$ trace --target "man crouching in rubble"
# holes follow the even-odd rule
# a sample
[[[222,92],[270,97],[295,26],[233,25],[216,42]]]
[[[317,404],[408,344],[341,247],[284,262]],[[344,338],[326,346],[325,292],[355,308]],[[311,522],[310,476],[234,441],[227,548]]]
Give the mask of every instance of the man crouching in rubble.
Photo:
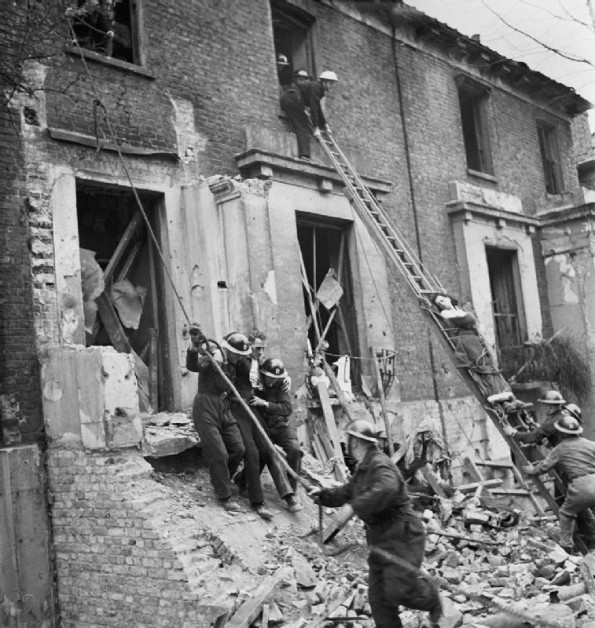
[[[316,502],[324,506],[337,507],[349,502],[355,513],[366,523],[369,550],[369,600],[376,628],[402,628],[399,616],[399,606],[415,609],[429,611],[432,626],[436,626],[443,611],[437,587],[425,576],[420,575],[420,569],[424,554],[425,534],[422,522],[414,513],[402,475],[390,458],[377,449],[374,426],[363,420],[356,420],[347,428],[349,453],[357,462],[356,472],[345,485],[330,489],[314,488],[307,493]]]

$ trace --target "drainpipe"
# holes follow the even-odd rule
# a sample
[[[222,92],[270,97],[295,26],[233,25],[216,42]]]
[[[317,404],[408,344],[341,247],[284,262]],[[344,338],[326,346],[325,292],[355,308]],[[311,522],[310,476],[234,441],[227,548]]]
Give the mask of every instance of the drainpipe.
[[[421,262],[423,263],[418,213],[416,200],[408,132],[404,108],[404,100],[398,60],[396,29],[394,23],[391,22],[392,35],[391,40],[394,68],[404,146],[409,191],[414,222],[417,253]],[[433,343],[430,330],[428,328],[428,345],[430,365],[431,369],[434,398],[437,404],[444,442],[447,448],[450,449],[448,440],[444,414],[440,399],[436,374],[436,366]]]

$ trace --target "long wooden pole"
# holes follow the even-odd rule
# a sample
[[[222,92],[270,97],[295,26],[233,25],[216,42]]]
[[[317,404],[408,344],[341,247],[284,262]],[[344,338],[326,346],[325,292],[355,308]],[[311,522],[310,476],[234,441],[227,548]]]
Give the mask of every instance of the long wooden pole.
[[[242,407],[246,412],[252,421],[262,437],[267,447],[277,458],[280,462],[282,467],[306,489],[310,489],[311,485],[301,478],[290,466],[285,459],[275,447],[263,426],[246,402],[241,396],[232,382],[225,373],[215,358],[209,352],[204,352],[203,355],[207,356],[213,366],[218,373],[229,387],[231,391]]]
[[[376,348],[371,346],[372,360],[380,399],[381,409],[385,427],[388,450],[391,458],[394,454],[394,448],[390,432],[390,426],[383,384],[379,366],[377,359]]]

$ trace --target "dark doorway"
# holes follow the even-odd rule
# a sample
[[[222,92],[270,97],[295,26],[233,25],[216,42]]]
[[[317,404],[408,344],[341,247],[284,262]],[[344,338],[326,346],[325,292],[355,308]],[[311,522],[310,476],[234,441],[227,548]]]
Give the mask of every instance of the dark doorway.
[[[501,249],[494,247],[486,247],[486,253],[492,298],[492,302],[497,345],[499,351],[521,346],[525,339],[526,334],[519,279],[517,254],[516,250]]]
[[[81,260],[86,339],[87,346],[95,345],[112,346],[118,351],[133,354],[140,391],[141,408],[150,406],[155,410],[165,408],[166,404],[163,352],[165,348],[160,338],[159,330],[164,328],[162,311],[158,305],[161,298],[161,275],[153,245],[148,233],[146,223],[130,189],[82,182],[77,185],[77,212]],[[161,196],[142,192],[139,197],[155,232],[156,209]]]
[[[304,288],[304,305],[309,324],[308,337],[312,349],[316,349],[322,334],[329,347],[324,351],[327,361],[331,364],[343,355],[354,356],[358,354],[357,329],[348,251],[348,231],[349,227],[312,222],[305,219],[298,219],[298,239],[303,262],[303,270],[307,279],[308,289]],[[328,282],[329,270],[331,275],[340,285],[343,291],[335,307],[327,308],[315,295],[323,296],[323,282]],[[359,360],[351,360],[351,378],[353,383],[359,382],[360,370]],[[312,317],[312,304],[316,315]]]

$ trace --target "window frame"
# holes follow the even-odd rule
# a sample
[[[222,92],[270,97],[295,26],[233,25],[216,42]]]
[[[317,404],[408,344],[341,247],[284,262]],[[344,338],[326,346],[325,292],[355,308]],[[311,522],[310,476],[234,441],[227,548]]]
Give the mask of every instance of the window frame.
[[[537,120],[537,132],[543,171],[546,193],[553,195],[558,195],[564,193],[564,180],[561,156],[558,139],[558,130],[556,126],[543,120]]]
[[[458,75],[455,80],[457,87],[457,92],[467,167],[471,174],[494,176],[494,167],[491,146],[487,110],[488,99],[491,90],[489,86],[463,75]],[[471,111],[465,111],[466,107],[470,107]]]
[[[290,0],[270,0],[271,20],[271,26],[273,35],[275,62],[278,54],[283,54],[288,57],[290,64],[287,79],[290,83],[289,78],[295,70],[304,69],[312,76],[317,76],[317,70],[316,60],[318,47],[317,44],[317,23],[314,15],[306,11],[300,6]],[[275,21],[278,17],[289,23],[293,24],[296,29],[302,29],[304,32],[304,45],[306,61],[304,66],[294,67],[292,62],[296,51],[292,51],[289,55],[287,49],[279,50],[277,47],[277,41]],[[280,84],[285,85],[288,81],[282,82],[281,76],[278,76]]]
[[[84,56],[99,61],[103,61],[108,64],[124,67],[128,67],[132,69],[146,67],[147,53],[146,38],[144,28],[144,7],[143,0],[128,0],[130,15],[130,33],[132,60],[124,59],[118,56],[114,56],[108,51],[100,51],[83,45],[78,41],[71,45],[71,52],[79,47]],[[72,7],[73,11],[79,10],[76,0],[72,0]],[[75,21],[71,15],[70,22],[72,26]]]

